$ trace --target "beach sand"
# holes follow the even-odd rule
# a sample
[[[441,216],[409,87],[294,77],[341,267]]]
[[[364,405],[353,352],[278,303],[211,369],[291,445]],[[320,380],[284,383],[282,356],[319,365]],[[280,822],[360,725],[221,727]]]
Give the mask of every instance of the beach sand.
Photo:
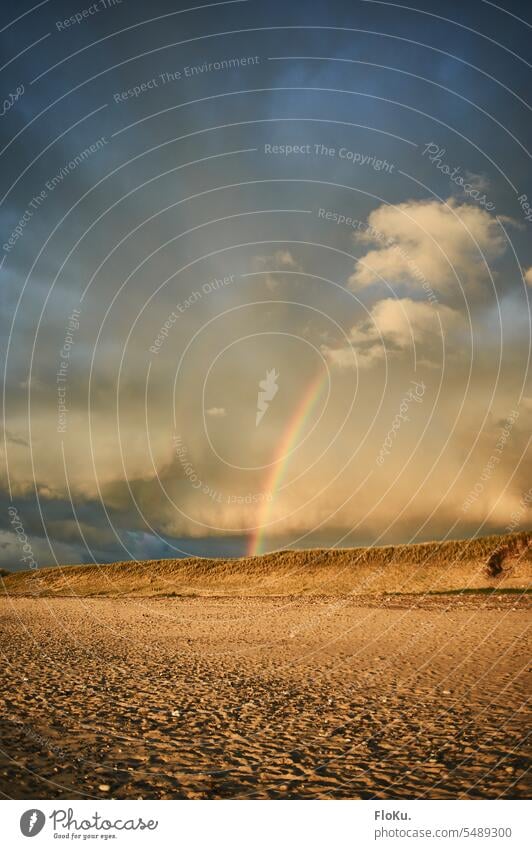
[[[2,668],[0,790],[5,797],[22,798],[499,798],[518,798],[527,795],[525,741],[528,646],[526,597],[510,594],[429,596],[236,598],[0,598]]]

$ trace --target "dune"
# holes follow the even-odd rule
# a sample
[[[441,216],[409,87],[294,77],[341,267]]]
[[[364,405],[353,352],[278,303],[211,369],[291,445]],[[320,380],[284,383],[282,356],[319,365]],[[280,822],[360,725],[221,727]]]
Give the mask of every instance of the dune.
[[[393,546],[339,549],[286,550],[260,556],[230,559],[185,558],[67,566],[12,573],[0,577],[0,591],[11,596],[147,597],[182,596],[277,596],[306,595],[322,596],[447,593],[451,592],[505,590],[525,591],[530,585],[532,558],[532,532],[521,532],[516,534],[487,536],[483,538]]]
[[[187,559],[63,567],[3,576],[0,603],[0,648],[4,662],[0,668],[0,792],[15,798],[234,799],[473,799],[526,798],[529,791],[527,680],[530,653],[528,585],[532,560],[531,533],[470,540],[363,549],[286,551],[235,560]]]

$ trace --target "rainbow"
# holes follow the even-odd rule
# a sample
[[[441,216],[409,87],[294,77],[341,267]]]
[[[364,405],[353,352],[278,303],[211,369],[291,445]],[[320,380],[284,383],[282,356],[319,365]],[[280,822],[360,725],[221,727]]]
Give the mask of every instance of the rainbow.
[[[317,375],[308,386],[285,430],[277,448],[275,459],[264,489],[265,493],[271,494],[270,500],[264,502],[259,518],[258,526],[254,529],[249,541],[248,556],[254,556],[264,553],[263,549],[265,537],[265,532],[269,523],[271,510],[284,479],[289,463],[289,458],[307,422],[308,418],[314,409],[328,383],[328,372]]]

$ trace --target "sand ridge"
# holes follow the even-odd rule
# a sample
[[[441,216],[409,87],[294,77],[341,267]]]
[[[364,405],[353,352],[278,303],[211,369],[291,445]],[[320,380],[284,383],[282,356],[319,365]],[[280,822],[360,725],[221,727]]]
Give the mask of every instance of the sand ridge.
[[[477,539],[365,548],[290,550],[260,556],[235,559],[188,558],[59,567],[14,573],[0,578],[0,591],[10,595],[94,596],[98,597],[192,595],[257,596],[291,595],[363,596],[393,592],[414,593],[477,589],[490,590],[499,588],[522,589],[530,588],[532,572],[532,532],[522,532],[515,534],[489,536]]]

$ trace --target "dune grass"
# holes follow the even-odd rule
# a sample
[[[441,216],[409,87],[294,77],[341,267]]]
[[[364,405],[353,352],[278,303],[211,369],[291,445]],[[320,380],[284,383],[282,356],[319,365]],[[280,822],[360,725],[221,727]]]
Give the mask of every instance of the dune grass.
[[[529,587],[532,568],[532,533],[522,532],[517,534],[470,539],[373,548],[286,550],[255,557],[246,557],[232,560],[192,558],[123,562],[109,564],[68,566],[13,573],[0,578],[0,588],[3,593],[13,595],[52,596],[141,597],[211,595],[241,596],[326,595],[360,595],[394,593],[442,593],[470,591],[514,590],[520,592]],[[501,573],[493,575],[487,567],[496,554]]]

